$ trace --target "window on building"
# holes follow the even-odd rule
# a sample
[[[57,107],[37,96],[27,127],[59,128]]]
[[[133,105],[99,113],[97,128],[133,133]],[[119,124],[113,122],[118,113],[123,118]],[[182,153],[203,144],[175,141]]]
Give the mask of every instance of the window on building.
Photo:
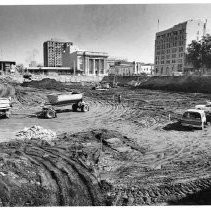
[[[179,52],[183,52],[183,47],[179,47]]]
[[[182,64],[178,64],[177,68],[178,72],[182,72]]]

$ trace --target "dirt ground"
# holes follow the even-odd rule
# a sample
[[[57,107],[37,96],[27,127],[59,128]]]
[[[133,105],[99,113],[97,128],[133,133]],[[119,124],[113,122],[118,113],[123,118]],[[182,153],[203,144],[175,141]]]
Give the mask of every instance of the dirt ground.
[[[16,87],[15,103],[12,109],[11,119],[1,119],[0,134],[0,149],[1,153],[0,160],[0,187],[5,196],[0,195],[3,206],[76,205],[150,205],[211,204],[209,200],[211,192],[210,168],[211,154],[211,126],[207,126],[204,130],[182,128],[176,120],[185,109],[193,107],[210,99],[211,95],[196,93],[178,93],[136,89],[122,87],[105,91],[92,90],[89,86],[66,85],[64,91],[76,90],[84,93],[84,99],[90,106],[90,111],[85,113],[79,112],[72,112],[70,107],[68,112],[59,113],[57,118],[49,120],[37,118],[36,114],[41,110],[41,105],[46,99],[46,93],[58,92],[54,90],[46,90],[29,87]],[[57,132],[58,138],[50,143],[36,140],[15,141],[17,132],[32,125],[38,125]],[[122,97],[121,104],[116,100],[119,93]],[[29,187],[34,190],[29,191]]]

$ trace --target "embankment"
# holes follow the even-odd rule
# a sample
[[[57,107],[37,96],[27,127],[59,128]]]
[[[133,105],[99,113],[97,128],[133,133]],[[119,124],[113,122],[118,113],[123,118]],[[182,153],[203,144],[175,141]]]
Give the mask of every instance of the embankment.
[[[132,81],[142,82],[146,80],[147,77],[145,76],[114,76],[116,77],[112,76],[105,76],[102,81],[111,83],[112,82],[114,81],[117,82],[120,86],[125,85],[131,82]]]
[[[172,91],[180,92],[201,93],[211,93],[211,77],[209,76],[166,76],[158,77],[160,76],[148,77],[148,78],[144,76],[115,76],[115,81],[119,83],[120,85],[124,85],[128,84],[132,81],[136,81],[141,83],[135,88],[150,89],[157,90]],[[111,82],[114,81],[114,77],[112,76],[108,76],[103,78],[103,81]]]
[[[186,76],[176,77],[172,77],[168,76],[170,77],[151,77],[147,80],[139,85],[139,88],[150,89],[155,89],[169,91],[183,92],[198,93],[211,93],[211,77],[207,76]]]

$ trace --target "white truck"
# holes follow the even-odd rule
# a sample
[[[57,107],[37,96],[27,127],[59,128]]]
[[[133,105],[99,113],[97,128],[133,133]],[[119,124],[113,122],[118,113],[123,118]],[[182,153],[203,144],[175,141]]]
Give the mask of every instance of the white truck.
[[[182,126],[183,126],[199,128],[204,129],[205,125],[207,122],[207,120],[206,115],[204,110],[194,109],[189,109],[187,110],[183,113],[181,120],[180,118],[180,122]]]
[[[12,105],[11,104],[11,98],[0,98],[0,117],[2,117],[9,118],[11,113],[10,110]]]

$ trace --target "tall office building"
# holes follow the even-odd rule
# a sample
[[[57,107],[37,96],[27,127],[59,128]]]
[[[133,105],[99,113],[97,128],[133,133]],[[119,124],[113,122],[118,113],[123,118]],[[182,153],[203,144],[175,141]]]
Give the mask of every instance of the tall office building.
[[[201,20],[189,20],[182,23],[176,25],[166,30],[156,33],[155,48],[155,55],[154,62],[155,66],[154,67],[155,75],[181,75],[188,71],[193,67],[187,63],[186,58],[186,54],[188,45],[194,40],[199,41],[206,32],[206,22]]]
[[[62,53],[64,49],[68,46],[73,45],[73,43],[71,42],[63,42],[51,40],[43,43],[43,47],[44,63],[44,67],[61,67],[62,65]]]

